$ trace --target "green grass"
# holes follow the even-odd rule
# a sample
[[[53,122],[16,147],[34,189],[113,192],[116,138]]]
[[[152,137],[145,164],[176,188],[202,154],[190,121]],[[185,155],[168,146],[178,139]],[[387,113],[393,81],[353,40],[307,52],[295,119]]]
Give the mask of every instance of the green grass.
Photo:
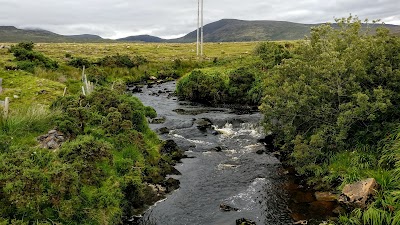
[[[26,72],[20,71],[6,71],[0,68],[0,78],[3,78],[3,93],[0,94],[0,99],[3,100],[7,97],[10,97],[10,109],[13,110],[20,108],[24,108],[38,105],[47,106],[55,99],[63,94],[64,89],[65,85],[59,82],[56,82],[48,79],[40,78]]]

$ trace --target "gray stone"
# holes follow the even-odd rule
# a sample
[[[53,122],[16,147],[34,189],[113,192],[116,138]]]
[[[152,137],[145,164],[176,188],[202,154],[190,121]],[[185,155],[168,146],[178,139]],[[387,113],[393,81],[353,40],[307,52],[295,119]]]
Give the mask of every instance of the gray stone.
[[[378,187],[378,185],[375,179],[373,178],[369,178],[355,183],[346,185],[343,189],[341,194],[339,198],[339,202],[343,203],[343,204],[358,208],[366,208],[370,199],[376,194],[376,191]]]
[[[57,149],[59,146],[57,142],[53,139],[52,139],[48,142],[47,143],[47,148],[50,149]]]
[[[66,140],[64,134],[56,130],[50,130],[47,134],[40,136],[37,139],[40,144],[42,148],[51,149],[56,149],[60,147]]]
[[[57,133],[57,130],[51,130],[47,133],[49,134],[53,134]]]

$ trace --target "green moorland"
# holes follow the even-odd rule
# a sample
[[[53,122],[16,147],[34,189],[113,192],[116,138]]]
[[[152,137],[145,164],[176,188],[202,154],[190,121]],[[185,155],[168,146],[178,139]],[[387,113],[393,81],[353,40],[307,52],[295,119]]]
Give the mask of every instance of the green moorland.
[[[179,79],[176,92],[180,98],[211,104],[242,104],[259,107],[265,116],[263,123],[267,132],[273,133],[275,148],[281,152],[282,160],[289,164],[314,187],[321,190],[340,190],[346,184],[369,177],[375,178],[380,186],[373,202],[365,209],[355,209],[340,216],[335,223],[342,224],[394,225],[400,222],[400,141],[399,137],[400,119],[398,108],[400,101],[400,39],[391,35],[383,28],[368,34],[361,32],[361,22],[356,18],[338,19],[339,30],[324,24],[312,29],[311,35],[307,40],[292,42],[238,43],[206,43],[206,56],[203,60],[196,57],[194,44],[145,44],[141,43],[57,44],[38,43],[0,44],[13,47],[0,49],[0,76],[3,80],[3,91],[0,98],[11,97],[9,115],[0,117],[0,224],[120,224],[124,216],[131,215],[157,198],[147,184],[165,184],[164,176],[170,172],[180,153],[162,151],[163,143],[149,128],[146,120],[157,115],[153,109],[145,106],[136,98],[125,93],[126,84],[147,82],[152,76],[164,80]],[[57,150],[42,149],[36,138],[55,128],[63,133],[67,141]],[[85,97],[81,93],[81,74],[84,65],[89,80],[95,84],[95,90]],[[66,96],[62,97],[66,86]]]

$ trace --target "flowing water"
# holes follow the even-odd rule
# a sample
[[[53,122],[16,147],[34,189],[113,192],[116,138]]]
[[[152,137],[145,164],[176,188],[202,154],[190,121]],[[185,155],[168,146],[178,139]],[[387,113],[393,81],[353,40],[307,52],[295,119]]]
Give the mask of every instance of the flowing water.
[[[144,104],[153,107],[160,117],[165,117],[165,122],[160,124],[151,124],[151,128],[155,130],[166,127],[170,130],[161,136],[162,139],[173,139],[179,146],[185,150],[189,158],[184,159],[176,167],[183,175],[173,177],[180,180],[180,188],[172,193],[164,200],[159,202],[145,213],[139,223],[143,225],[228,225],[235,224],[236,219],[244,218],[252,220],[259,224],[292,224],[288,206],[288,199],[286,191],[282,188],[286,178],[282,173],[281,164],[276,158],[268,154],[256,154],[257,151],[266,148],[258,140],[265,136],[260,123],[262,116],[259,112],[244,113],[226,108],[213,108],[178,100],[170,94],[175,88],[175,82],[169,82],[150,88],[143,88],[143,93],[135,94]],[[224,211],[219,208],[222,203],[238,210],[236,211]],[[213,128],[201,129],[197,127],[205,124],[209,125],[210,120]]]

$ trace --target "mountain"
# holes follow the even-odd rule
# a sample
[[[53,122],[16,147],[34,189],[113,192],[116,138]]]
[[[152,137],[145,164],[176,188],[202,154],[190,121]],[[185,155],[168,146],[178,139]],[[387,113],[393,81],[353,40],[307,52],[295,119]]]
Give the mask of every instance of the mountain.
[[[155,43],[164,42],[168,41],[168,40],[153,36],[149,35],[138,35],[136,36],[131,36],[119,39],[117,39],[117,41],[126,42],[144,42]]]
[[[255,41],[263,41],[270,40],[274,41],[279,40],[298,40],[310,35],[311,28],[322,24],[304,24],[282,21],[248,21],[232,19],[223,19],[204,26],[204,42],[232,42]],[[183,37],[168,41],[173,42],[196,42],[197,36],[197,30],[191,32]],[[394,25],[385,25],[384,26],[390,30],[394,35],[400,35],[400,26]],[[369,24],[368,25],[373,30],[383,25],[379,24]],[[334,23],[332,27],[338,27]],[[363,25],[364,29],[368,26]]]
[[[313,25],[295,23],[280,21],[248,21],[232,19],[223,19],[204,26],[204,42],[229,42],[252,41],[279,40],[291,40],[302,39],[310,33],[310,29]],[[172,40],[178,42],[195,42],[197,37],[197,31],[195,30],[184,36],[184,37]]]
[[[97,35],[87,34],[83,34],[79,35],[69,35],[65,37],[71,38],[77,40],[85,40],[89,42],[92,41],[100,41],[104,40],[103,38]]]
[[[310,34],[311,27],[321,25],[319,24],[304,24],[281,21],[271,21],[267,20],[261,21],[248,21],[232,19],[223,19],[204,26],[204,42],[232,42],[255,41],[278,40],[296,40],[301,39]],[[155,36],[145,35],[132,36],[115,40],[104,39],[99,36],[90,34],[74,35],[64,36],[49,31],[37,29],[21,29],[11,26],[0,26],[0,42],[20,42],[24,41],[43,42],[111,42],[115,41],[122,42],[146,42],[157,43],[161,42],[178,43],[183,43],[196,42],[197,36],[197,31],[195,30],[180,38],[174,39],[163,39]],[[394,25],[383,25],[387,28],[395,35],[400,36],[400,26]],[[372,30],[382,25],[378,24],[369,24]],[[332,27],[338,27],[334,23]],[[365,29],[368,25],[363,25]]]
[[[65,40],[65,37],[48,31],[40,30],[29,30],[19,29],[15,27],[11,26],[0,26],[0,41],[3,42],[20,42],[24,41],[43,42],[61,42]]]
[[[30,41],[35,42],[49,43],[72,42],[99,42],[112,41],[110,40],[106,40],[96,35],[87,34],[79,35],[72,35],[66,36],[54,33],[46,30],[38,29],[20,29],[13,26],[0,26],[0,42],[12,42],[10,43],[26,42]]]

